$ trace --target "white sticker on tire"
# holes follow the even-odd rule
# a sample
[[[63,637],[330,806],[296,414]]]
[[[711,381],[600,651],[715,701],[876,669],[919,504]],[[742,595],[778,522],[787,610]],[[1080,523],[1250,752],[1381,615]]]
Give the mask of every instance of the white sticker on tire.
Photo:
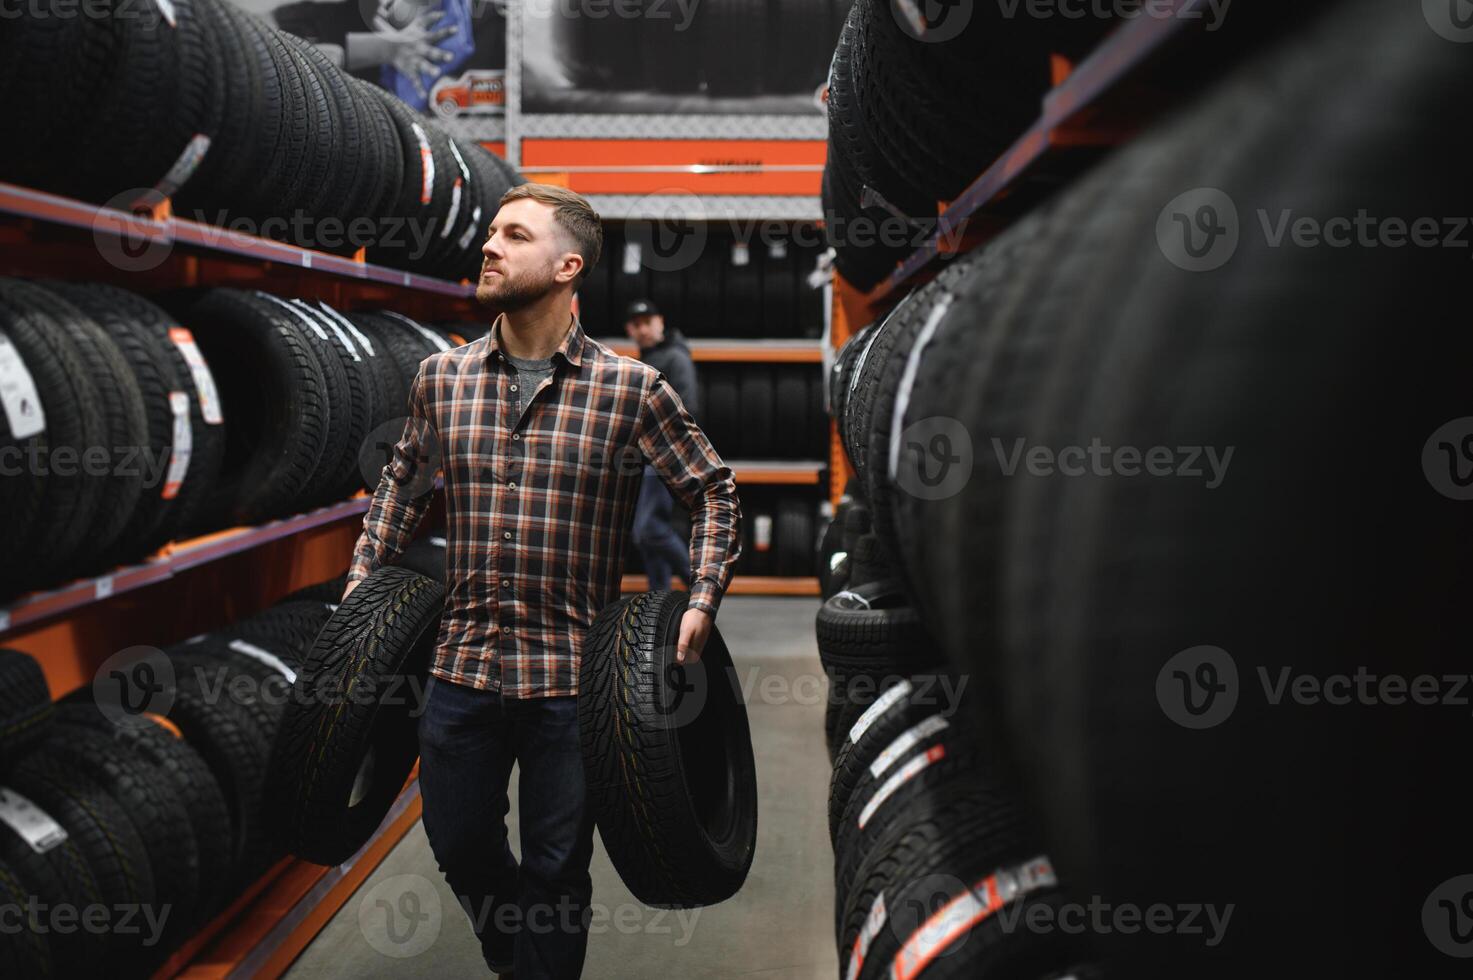
[[[885,691],[860,717],[850,729],[848,739],[849,743],[857,743],[875,722],[892,708],[898,701],[909,696],[913,688],[909,679],[904,680]]]
[[[908,752],[929,737],[949,727],[949,721],[939,713],[928,717],[899,736],[874,760],[869,768],[873,778],[877,779]]]
[[[29,799],[8,788],[0,787],[0,821],[8,825],[38,854],[44,854],[67,839],[67,831],[48,814]]]
[[[935,762],[946,756],[945,744],[933,746],[925,752],[914,757],[892,775],[871,798],[861,812],[857,822],[858,828],[862,830],[879,807],[905,783]]]
[[[12,439],[17,440],[28,438],[44,431],[46,427],[45,415],[35,382],[18,351],[6,333],[0,330],[0,402],[3,406]]]
[[[371,342],[358,328],[352,321],[324,303],[319,301],[317,309],[337,322],[354,337],[358,344],[367,354],[371,358],[376,356],[376,351]]]
[[[362,359],[351,339],[334,318],[328,316],[322,311],[298,299],[294,299],[290,302],[315,320],[324,320],[332,331],[339,343],[355,362],[361,362]]]
[[[432,202],[435,173],[435,165],[432,148],[425,132],[418,123],[412,123],[412,130],[418,143],[420,154],[422,183],[420,201],[422,205],[428,205]]]
[[[448,351],[452,349],[452,345],[444,338],[408,317],[393,311],[383,311],[384,315],[392,317],[404,323],[417,331],[437,347],[441,351]]]
[[[295,305],[271,294],[257,290],[254,295],[268,301],[288,311],[305,325],[323,341],[328,340],[328,334],[315,315],[310,315]]]
[[[168,396],[173,418],[173,437],[169,463],[161,496],[164,500],[176,498],[186,477],[192,453],[192,432],[189,395],[182,391],[171,391]]]
[[[228,643],[230,649],[252,658],[268,666],[282,674],[290,683],[294,683],[296,678],[296,672],[275,654],[239,638]]]
[[[887,472],[890,480],[894,482],[897,471],[902,436],[902,424],[923,352],[952,303],[954,297],[948,293],[940,298],[918,336],[909,354],[902,374],[893,406],[888,452]]]
[[[857,980],[865,958],[873,941],[887,920],[887,913],[884,894],[882,891],[874,900],[860,932],[856,937],[849,959],[844,980]]]
[[[221,403],[211,372],[190,331],[183,326],[169,327],[169,336],[181,353],[190,369],[200,401],[203,418],[207,424],[220,424],[224,421]]]
[[[195,172],[205,157],[211,143],[210,137],[201,133],[195,135],[187,144],[171,168],[160,180],[153,189],[160,197],[172,198]]]

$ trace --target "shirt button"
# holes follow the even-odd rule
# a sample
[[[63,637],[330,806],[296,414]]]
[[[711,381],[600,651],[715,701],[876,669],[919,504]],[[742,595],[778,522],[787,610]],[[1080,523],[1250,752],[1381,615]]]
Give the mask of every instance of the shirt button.
[[[511,629],[510,625],[502,625],[502,633],[510,633]]]
[[[517,486],[515,482],[509,482],[507,486],[511,490],[515,490]]]
[[[511,531],[503,531],[503,539],[511,539],[512,535]]]
[[[502,579],[501,583],[503,587],[509,588],[511,583],[509,579]]]
[[[518,441],[520,437],[519,434],[514,433],[511,437],[513,441]]]
[[[510,390],[514,392],[519,390],[518,389],[518,385],[517,384],[513,384],[510,386]]]

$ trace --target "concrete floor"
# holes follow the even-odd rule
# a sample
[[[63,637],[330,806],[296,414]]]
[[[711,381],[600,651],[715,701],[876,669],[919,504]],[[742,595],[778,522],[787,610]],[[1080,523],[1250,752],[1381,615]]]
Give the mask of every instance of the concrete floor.
[[[760,978],[764,980],[811,980],[834,977],[832,854],[827,836],[826,803],[830,770],[823,742],[824,682],[812,630],[818,600],[733,596],[725,598],[717,621],[732,653],[746,697],[755,750],[759,795],[758,840],[753,866],[742,891],[718,906],[681,912],[650,910],[637,903],[623,884],[597,838],[592,871],[596,907],[583,976],[589,980]],[[470,926],[436,866],[421,824],[417,823],[289,969],[288,980],[429,976],[446,980],[489,975]],[[519,852],[515,772],[508,820],[513,850]],[[418,923],[412,932],[392,921],[386,906],[413,914]]]

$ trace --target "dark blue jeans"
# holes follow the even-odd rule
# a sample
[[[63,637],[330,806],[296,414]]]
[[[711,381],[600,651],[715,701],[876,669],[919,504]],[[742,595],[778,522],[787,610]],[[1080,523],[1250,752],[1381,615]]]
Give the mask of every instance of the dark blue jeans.
[[[671,528],[673,500],[668,489],[652,467],[646,466],[636,507],[632,530],[633,541],[640,552],[651,590],[668,590],[672,574],[678,575],[681,581],[689,585],[689,548]]]
[[[592,887],[590,873],[594,819],[586,795],[575,697],[516,699],[431,677],[419,729],[424,826],[437,863],[470,918],[489,968],[501,974],[514,968],[519,980],[574,980],[581,974],[586,951]],[[507,792],[513,761],[519,764],[520,867],[511,853],[504,819],[510,808]]]

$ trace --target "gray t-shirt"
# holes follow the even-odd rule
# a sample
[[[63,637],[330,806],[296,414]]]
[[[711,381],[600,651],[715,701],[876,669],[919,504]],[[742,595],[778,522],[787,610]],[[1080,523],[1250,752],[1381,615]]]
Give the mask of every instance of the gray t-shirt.
[[[552,376],[554,369],[552,357],[538,360],[526,360],[507,354],[507,359],[517,371],[517,414],[520,416],[528,400],[536,391],[544,378]]]

